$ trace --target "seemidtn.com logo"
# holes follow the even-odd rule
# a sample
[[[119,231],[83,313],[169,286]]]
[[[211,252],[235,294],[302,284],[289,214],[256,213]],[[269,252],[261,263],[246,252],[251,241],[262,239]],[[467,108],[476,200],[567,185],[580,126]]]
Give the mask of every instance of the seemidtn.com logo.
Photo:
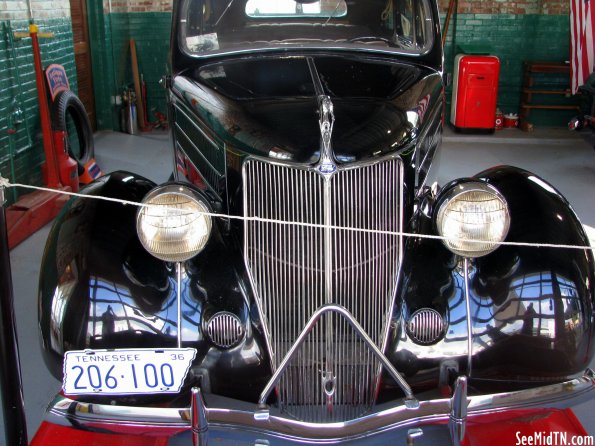
[[[594,446],[595,444],[593,436],[588,435],[584,436],[570,435],[566,432],[549,432],[543,431],[541,432],[536,432],[530,435],[522,435],[521,432],[516,432],[516,446]]]

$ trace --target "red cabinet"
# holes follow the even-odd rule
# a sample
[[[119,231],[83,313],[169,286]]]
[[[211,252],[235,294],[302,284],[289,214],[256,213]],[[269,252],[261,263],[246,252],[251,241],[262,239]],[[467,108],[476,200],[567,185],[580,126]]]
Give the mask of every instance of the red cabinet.
[[[494,56],[461,55],[456,56],[451,114],[451,122],[456,129],[462,131],[485,131],[490,132],[494,130],[500,67],[500,60]]]

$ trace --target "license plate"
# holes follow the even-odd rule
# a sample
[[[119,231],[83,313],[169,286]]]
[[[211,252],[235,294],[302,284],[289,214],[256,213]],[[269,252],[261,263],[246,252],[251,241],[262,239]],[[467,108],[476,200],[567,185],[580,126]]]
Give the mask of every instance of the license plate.
[[[168,348],[164,349],[130,349],[67,351],[64,358],[64,367],[63,392],[68,395],[93,394],[140,394],[173,393],[179,392],[192,362],[196,355],[196,350],[192,348]]]

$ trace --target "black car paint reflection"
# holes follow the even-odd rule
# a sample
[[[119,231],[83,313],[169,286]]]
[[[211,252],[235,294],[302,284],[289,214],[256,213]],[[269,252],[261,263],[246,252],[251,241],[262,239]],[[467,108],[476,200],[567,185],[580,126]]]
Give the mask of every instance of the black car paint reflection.
[[[79,201],[74,200],[59,218],[64,222],[46,252],[46,256],[60,255],[57,275],[43,274],[41,292],[46,310],[41,313],[40,322],[44,334],[45,358],[55,376],[61,378],[62,368],[54,359],[66,350],[114,348],[155,348],[176,346],[177,333],[176,310],[176,275],[172,265],[155,259],[142,248],[135,233],[120,225],[123,220],[133,227],[136,213],[134,208],[95,200]],[[234,266],[221,257],[204,265],[198,257],[183,264],[182,285],[183,345],[197,348],[197,357],[190,374],[189,384],[202,382],[203,387],[223,395],[254,399],[270,372],[261,334],[251,326],[249,300],[245,295]],[[205,339],[203,324],[215,313],[223,310],[234,313],[249,327],[241,344],[230,350],[222,351]],[[104,178],[102,187],[96,186],[94,192],[107,194],[133,180],[140,183],[138,193],[141,197],[153,186],[149,182],[125,172],[118,172]],[[211,240],[206,251],[221,249],[221,240]],[[81,237],[83,227],[87,243],[75,243]],[[113,239],[110,243],[97,243],[108,235]],[[99,213],[102,225],[94,225]],[[238,370],[244,370],[239,378],[234,375]],[[119,219],[106,218],[118,214]],[[129,200],[139,199],[128,195]]]
[[[474,365],[477,369],[477,375],[487,379],[496,376],[500,378],[507,375],[512,379],[519,377],[520,371],[529,367],[535,367],[543,377],[555,380],[567,374],[570,369],[579,370],[588,366],[589,360],[591,320],[584,316],[588,315],[575,282],[552,269],[518,274],[512,277],[505,295],[491,297],[474,293],[472,299],[473,339]],[[508,365],[507,369],[495,371],[493,364],[504,360]]]

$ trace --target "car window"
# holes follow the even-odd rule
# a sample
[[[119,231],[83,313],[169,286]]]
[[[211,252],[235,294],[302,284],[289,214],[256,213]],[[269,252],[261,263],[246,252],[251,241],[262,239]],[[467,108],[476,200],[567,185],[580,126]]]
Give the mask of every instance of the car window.
[[[191,55],[202,56],[232,52],[251,52],[260,50],[320,48],[357,49],[415,54],[428,52],[434,42],[432,10],[428,0],[202,0],[184,0],[180,17],[180,42],[183,50]]]
[[[316,1],[300,2],[292,0],[247,0],[245,10],[246,15],[252,18],[277,17],[342,17],[346,15],[347,10],[347,6],[344,0],[338,0],[326,1],[322,0]]]

